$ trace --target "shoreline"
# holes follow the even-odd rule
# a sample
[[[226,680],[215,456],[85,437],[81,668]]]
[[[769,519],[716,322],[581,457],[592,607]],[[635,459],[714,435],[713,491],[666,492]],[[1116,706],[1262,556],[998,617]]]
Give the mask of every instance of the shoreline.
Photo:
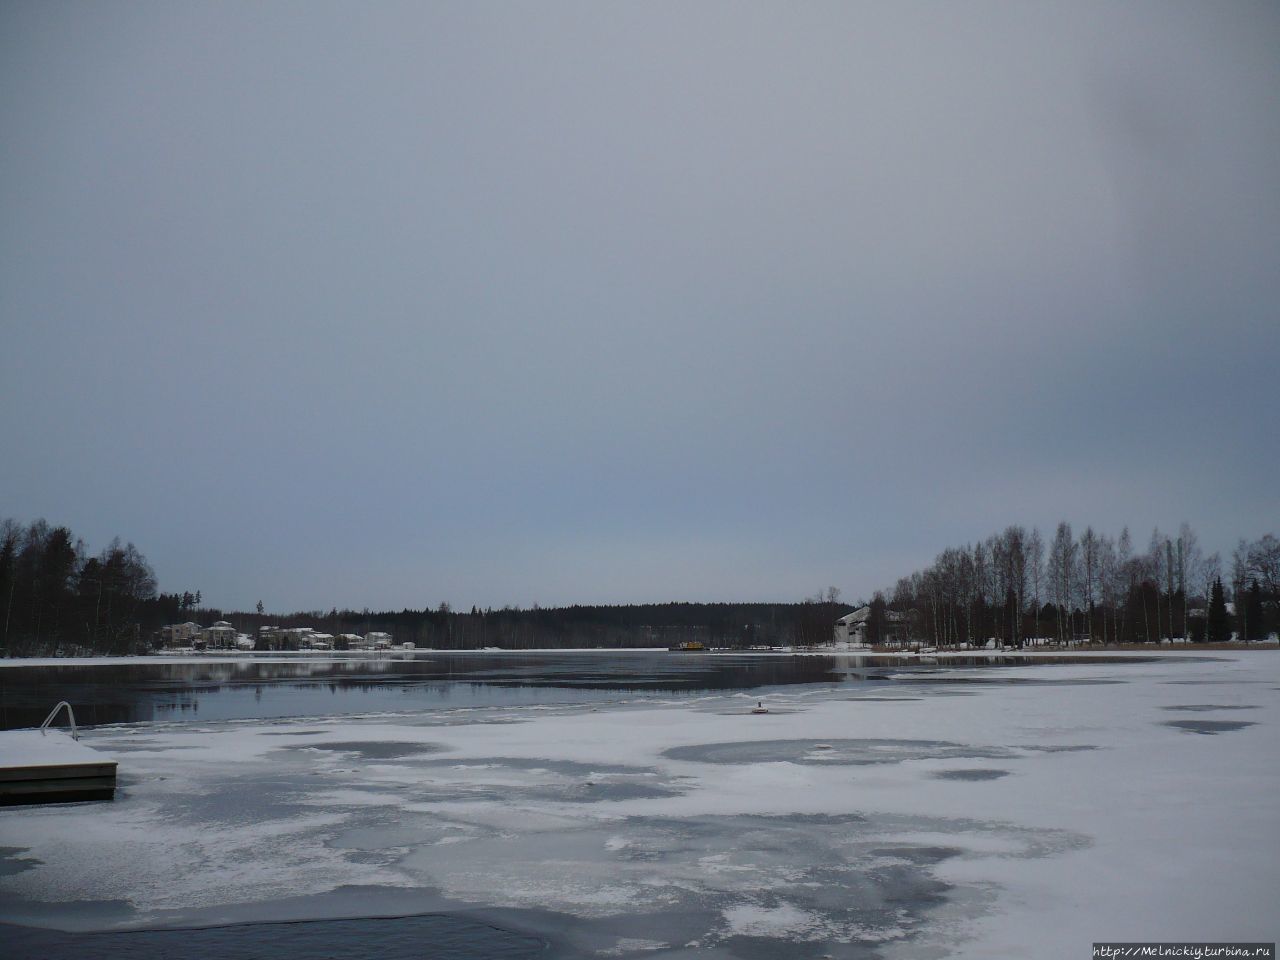
[[[694,652],[675,652],[663,647],[595,648],[553,648],[450,650],[426,648],[385,652],[353,651],[248,651],[217,653],[201,652],[69,657],[0,657],[0,669],[54,666],[124,666],[138,664],[166,665],[228,663],[276,663],[419,659],[423,656],[462,656],[585,655],[675,653],[685,656],[745,656],[756,657],[817,656],[868,657],[914,661],[990,657],[1055,660],[1067,657],[1129,655],[1140,654],[1155,657],[1178,657],[1227,652],[1280,650],[1280,642],[1264,642],[1217,644],[1138,644],[1059,648],[947,650],[920,652],[906,650],[844,649],[837,647],[779,648],[768,650],[717,648]]]

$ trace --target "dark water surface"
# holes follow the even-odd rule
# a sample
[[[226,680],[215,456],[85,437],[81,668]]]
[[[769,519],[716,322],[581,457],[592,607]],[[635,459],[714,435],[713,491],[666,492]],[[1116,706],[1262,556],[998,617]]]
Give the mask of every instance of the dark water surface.
[[[69,700],[81,725],[150,721],[258,719],[329,716],[439,709],[593,703],[647,696],[681,696],[819,683],[892,684],[902,682],[956,682],[963,678],[948,676],[954,667],[1027,665],[1036,661],[993,655],[949,659],[942,665],[868,656],[765,656],[745,654],[691,654],[658,651],[524,654],[422,653],[384,657],[333,657],[274,662],[249,656],[212,663],[153,663],[142,657],[128,664],[76,664],[0,668],[0,730],[37,726],[57,701]],[[1119,663],[1119,658],[1062,657],[1052,663]],[[968,673],[965,683],[984,682]]]
[[[547,942],[465,918],[442,915],[414,917],[245,924],[196,929],[82,933],[69,933],[0,924],[0,934],[13,958],[74,958],[78,960],[173,960],[177,958],[214,958],[221,960],[422,960],[528,960],[546,954]]]

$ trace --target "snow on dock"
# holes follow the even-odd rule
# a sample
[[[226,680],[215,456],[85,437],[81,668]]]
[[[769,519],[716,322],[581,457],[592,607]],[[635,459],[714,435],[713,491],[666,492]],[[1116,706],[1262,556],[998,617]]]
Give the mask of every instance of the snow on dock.
[[[116,784],[117,761],[80,743],[69,734],[60,730],[23,729],[0,731],[0,805],[61,803],[90,800],[108,800],[113,798]]]

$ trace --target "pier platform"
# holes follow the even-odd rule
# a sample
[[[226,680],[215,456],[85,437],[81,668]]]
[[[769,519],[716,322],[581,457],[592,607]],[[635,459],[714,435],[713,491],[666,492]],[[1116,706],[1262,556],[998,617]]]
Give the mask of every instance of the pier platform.
[[[81,743],[64,731],[55,729],[0,730],[0,806],[23,804],[41,804],[113,799],[116,785],[117,761]]]

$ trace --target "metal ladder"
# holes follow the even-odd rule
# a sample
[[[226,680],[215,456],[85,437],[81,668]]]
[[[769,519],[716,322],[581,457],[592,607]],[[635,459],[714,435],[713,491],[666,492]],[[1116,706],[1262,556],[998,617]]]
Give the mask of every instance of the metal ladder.
[[[61,709],[65,707],[67,712],[71,727],[71,734],[74,740],[79,740],[78,731],[73,710],[69,702],[64,700],[57,704],[43,722],[39,728],[43,737],[45,730],[55,718]]]

